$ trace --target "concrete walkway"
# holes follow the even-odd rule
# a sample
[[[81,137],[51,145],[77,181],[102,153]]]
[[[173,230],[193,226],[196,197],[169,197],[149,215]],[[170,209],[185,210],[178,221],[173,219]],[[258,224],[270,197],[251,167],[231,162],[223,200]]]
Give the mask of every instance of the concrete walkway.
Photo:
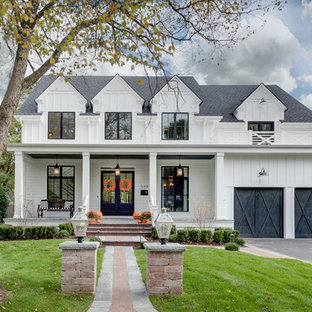
[[[101,272],[96,290],[94,301],[88,312],[157,312],[153,307],[148,297],[145,286],[142,280],[141,273],[137,264],[135,255],[132,247],[117,247],[107,246],[105,252]]]

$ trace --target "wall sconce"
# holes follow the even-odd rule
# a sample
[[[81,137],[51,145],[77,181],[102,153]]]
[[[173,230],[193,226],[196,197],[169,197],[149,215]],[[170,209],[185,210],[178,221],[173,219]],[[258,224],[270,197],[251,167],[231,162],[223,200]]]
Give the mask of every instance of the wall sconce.
[[[264,170],[266,169],[262,168],[259,173],[259,176],[266,176],[269,174]]]

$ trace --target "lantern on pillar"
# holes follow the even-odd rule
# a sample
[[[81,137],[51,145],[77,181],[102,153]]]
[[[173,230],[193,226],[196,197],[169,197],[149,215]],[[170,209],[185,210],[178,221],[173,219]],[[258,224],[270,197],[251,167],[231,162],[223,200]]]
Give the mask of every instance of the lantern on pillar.
[[[75,214],[71,220],[74,230],[74,233],[77,238],[78,243],[82,243],[83,241],[83,237],[87,236],[86,235],[87,230],[89,221],[87,216],[86,215],[84,207],[80,206]]]
[[[169,238],[173,222],[173,220],[170,215],[170,214],[166,212],[166,208],[161,208],[161,211],[158,216],[155,222],[156,224],[156,228],[158,236],[162,245],[166,244],[166,242]]]

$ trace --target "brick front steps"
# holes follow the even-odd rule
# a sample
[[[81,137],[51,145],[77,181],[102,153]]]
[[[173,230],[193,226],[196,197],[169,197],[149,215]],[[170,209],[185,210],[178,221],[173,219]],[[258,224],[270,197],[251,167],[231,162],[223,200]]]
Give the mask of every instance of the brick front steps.
[[[123,235],[125,236],[118,235],[116,236],[100,236],[100,238],[102,241],[102,246],[100,247],[113,246],[129,246],[135,248],[141,248],[141,242],[143,242],[143,243],[147,241],[143,236],[131,236]]]

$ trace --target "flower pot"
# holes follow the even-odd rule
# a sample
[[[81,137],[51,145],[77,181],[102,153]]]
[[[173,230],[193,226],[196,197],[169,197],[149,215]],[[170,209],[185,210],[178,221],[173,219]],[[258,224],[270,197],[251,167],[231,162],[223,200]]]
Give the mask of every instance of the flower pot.
[[[150,220],[149,219],[145,219],[144,218],[143,223],[149,223]]]
[[[89,223],[95,223],[95,218],[89,218]]]
[[[97,218],[96,223],[101,223],[101,221],[102,220],[98,219]]]
[[[138,223],[142,223],[142,220],[138,220]]]

